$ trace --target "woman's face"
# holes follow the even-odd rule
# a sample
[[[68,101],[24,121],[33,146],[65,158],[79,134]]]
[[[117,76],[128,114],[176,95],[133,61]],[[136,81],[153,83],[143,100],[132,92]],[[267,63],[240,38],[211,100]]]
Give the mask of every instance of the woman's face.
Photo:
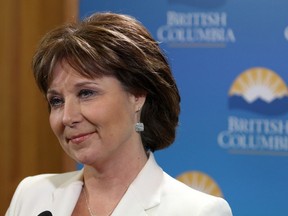
[[[136,132],[134,127],[139,117],[138,111],[144,103],[146,97],[136,97],[124,90],[120,82],[115,78],[106,76],[94,79],[86,78],[80,75],[66,63],[62,62],[57,64],[53,73],[53,78],[47,93],[47,99],[51,107],[50,118],[50,124],[52,129],[66,153],[78,162],[90,165],[124,155],[133,150],[133,145],[142,145],[139,133]]]

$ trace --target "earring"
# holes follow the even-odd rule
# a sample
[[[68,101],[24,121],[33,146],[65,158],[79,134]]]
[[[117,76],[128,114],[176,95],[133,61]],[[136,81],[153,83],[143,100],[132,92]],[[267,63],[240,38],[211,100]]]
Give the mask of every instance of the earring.
[[[144,130],[144,124],[143,123],[139,121],[139,123],[138,121],[135,125],[135,131],[138,132],[143,132]],[[139,114],[141,109],[141,108],[140,106],[136,112]]]
[[[138,122],[135,124],[135,128],[136,132],[143,132],[144,130],[144,124],[142,122]]]

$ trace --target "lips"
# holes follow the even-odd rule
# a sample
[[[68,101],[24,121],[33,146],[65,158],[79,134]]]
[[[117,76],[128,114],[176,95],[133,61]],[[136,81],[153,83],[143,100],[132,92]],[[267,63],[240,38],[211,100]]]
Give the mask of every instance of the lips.
[[[67,139],[68,142],[71,142],[75,144],[79,144],[83,142],[89,138],[93,133],[94,132],[90,133],[81,134],[69,137]]]

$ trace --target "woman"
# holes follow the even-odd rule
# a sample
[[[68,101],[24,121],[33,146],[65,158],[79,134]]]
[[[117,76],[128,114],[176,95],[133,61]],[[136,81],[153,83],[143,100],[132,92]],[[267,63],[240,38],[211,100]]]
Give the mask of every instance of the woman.
[[[169,66],[157,43],[140,23],[133,18],[126,15],[107,13],[97,13],[79,23],[62,26],[48,33],[42,40],[33,60],[34,76],[40,89],[46,97],[49,105],[51,127],[65,152],[78,162],[84,164],[83,170],[69,173],[40,175],[24,179],[18,186],[6,215],[8,216],[23,215],[91,216],[95,215],[106,216],[178,215],[191,216],[228,216],[232,215],[230,208],[226,201],[194,190],[170,177],[156,163],[152,152],[168,147],[174,141],[179,112],[180,96]]]

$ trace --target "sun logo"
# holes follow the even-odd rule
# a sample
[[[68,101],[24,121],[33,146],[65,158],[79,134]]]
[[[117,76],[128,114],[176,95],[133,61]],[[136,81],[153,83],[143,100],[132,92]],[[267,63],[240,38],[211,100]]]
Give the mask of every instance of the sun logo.
[[[221,197],[223,197],[223,195],[219,187],[215,181],[210,177],[206,174],[198,171],[192,171],[190,172],[186,172],[177,177],[177,179],[190,187],[199,191],[216,196]]]
[[[271,70],[264,68],[260,67],[256,67],[245,71],[238,76],[233,83],[229,91],[229,108],[233,109],[234,108],[242,109],[264,114],[269,115],[274,115],[286,113],[288,110],[288,92],[287,87],[284,81],[276,73]]]

